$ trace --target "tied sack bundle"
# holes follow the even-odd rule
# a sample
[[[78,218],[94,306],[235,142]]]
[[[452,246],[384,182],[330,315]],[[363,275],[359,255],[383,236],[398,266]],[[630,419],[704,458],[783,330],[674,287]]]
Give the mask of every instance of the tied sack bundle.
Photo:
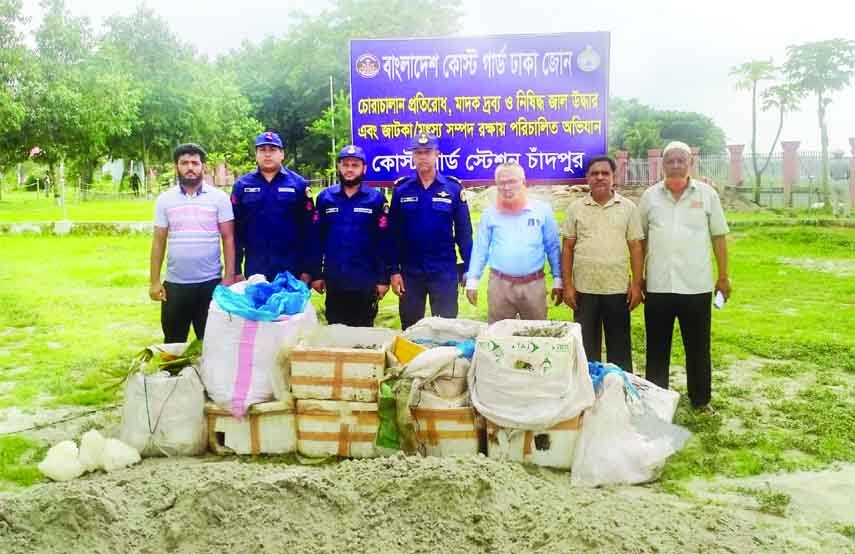
[[[125,386],[122,414],[121,440],[144,456],[189,456],[203,453],[205,449],[204,389],[197,371],[201,342],[158,344],[146,347],[132,360]],[[94,453],[103,450],[103,445],[98,447],[98,441],[89,440],[81,444],[81,459],[87,450]],[[93,458],[101,457],[99,452]]]
[[[570,322],[504,320],[491,325],[477,339],[472,369],[469,374],[469,391],[472,404],[481,415],[498,426],[533,431],[548,429],[562,422],[573,419],[593,405],[595,397],[582,342],[580,325]]]
[[[220,285],[215,290],[208,314],[201,366],[202,380],[211,399],[222,408],[229,410],[236,418],[243,418],[251,405],[282,397],[288,389],[287,376],[283,373],[280,354],[294,345],[302,334],[317,325],[316,312],[309,301],[310,293],[308,287],[288,272],[279,274],[270,284],[260,275],[253,275],[249,280],[227,287]]]
[[[663,419],[649,397],[641,396],[632,381],[643,380],[626,375],[616,365],[601,372],[602,378],[597,380],[597,398],[593,407],[586,411],[572,466],[571,483],[575,486],[595,487],[626,484],[630,485],[650,482],[657,478],[668,457],[680,450],[690,435],[688,431]]]
[[[166,371],[149,374],[140,371],[130,376],[126,384],[122,416],[121,441],[135,448],[142,456],[191,456],[204,453],[206,446],[206,428],[204,412],[205,399],[203,386],[195,368],[189,365],[176,376]]]
[[[397,403],[397,415],[401,449],[409,453],[418,452],[429,455],[444,455],[454,453],[476,454],[478,449],[477,439],[474,435],[474,414],[471,410],[467,385],[474,348],[474,339],[487,327],[484,323],[476,321],[430,317],[421,320],[404,333],[404,337],[426,349],[418,354],[398,371],[395,392]],[[447,441],[448,437],[462,434],[464,426],[474,436],[461,438],[461,442]]]
[[[422,319],[403,333],[405,338],[427,349],[408,363],[405,377],[414,377],[414,389],[445,400],[454,399],[466,394],[468,376],[474,351],[474,340],[487,327],[484,323],[470,320],[430,317]],[[414,398],[410,405],[417,406],[419,402]]]

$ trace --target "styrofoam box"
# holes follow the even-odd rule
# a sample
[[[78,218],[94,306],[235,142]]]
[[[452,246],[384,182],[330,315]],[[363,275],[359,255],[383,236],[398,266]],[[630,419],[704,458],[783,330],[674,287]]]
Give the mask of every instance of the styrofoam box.
[[[467,392],[455,398],[447,399],[423,390],[417,393],[418,405],[411,408],[416,430],[416,436],[421,452],[428,456],[457,456],[476,455],[479,450],[478,429],[475,410],[470,406]]]
[[[210,450],[219,454],[277,454],[295,452],[297,443],[294,399],[290,396],[281,400],[252,405],[243,419],[234,418],[230,412],[219,407],[211,401],[205,405],[205,413],[208,424],[208,441]]]
[[[377,403],[302,399],[297,401],[297,449],[300,454],[310,457],[336,456],[358,458],[370,458],[378,455],[374,445],[379,423]]]
[[[517,461],[542,466],[569,470],[572,466],[573,456],[581,425],[581,415],[576,418],[562,422],[551,428],[543,431],[530,431],[500,427],[487,420],[488,457],[495,459]]]
[[[377,398],[378,382],[383,377],[386,364],[386,352],[390,349],[397,332],[386,329],[351,327],[340,325],[332,325],[325,327],[319,327],[303,339],[291,352],[291,369],[290,382],[292,394],[299,399],[345,400],[363,402],[375,402]]]

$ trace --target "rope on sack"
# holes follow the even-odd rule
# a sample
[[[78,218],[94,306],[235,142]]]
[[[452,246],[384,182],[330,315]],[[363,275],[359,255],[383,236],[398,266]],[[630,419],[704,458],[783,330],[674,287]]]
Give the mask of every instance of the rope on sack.
[[[149,449],[149,446],[153,447],[169,458],[170,454],[161,445],[154,442],[154,436],[167,405],[171,397],[177,388],[180,378],[179,376],[173,377],[174,383],[172,388],[163,402],[153,427],[151,421],[151,413],[149,407],[150,400],[147,385],[147,375],[142,374],[143,380],[147,421],[149,431],[149,435],[145,449]]]

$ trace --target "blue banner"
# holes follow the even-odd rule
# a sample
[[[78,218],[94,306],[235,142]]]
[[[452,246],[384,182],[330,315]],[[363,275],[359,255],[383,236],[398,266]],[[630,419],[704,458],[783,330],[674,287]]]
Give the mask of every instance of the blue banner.
[[[368,181],[387,182],[413,171],[409,147],[412,137],[424,132],[438,136],[441,153],[438,170],[467,181],[492,181],[496,164],[514,159],[524,167],[529,181],[565,181],[583,178],[586,158],[607,152],[608,81],[610,36],[605,32],[540,35],[512,35],[487,37],[386,40],[351,40],[350,47],[353,142],[365,149],[369,160]]]

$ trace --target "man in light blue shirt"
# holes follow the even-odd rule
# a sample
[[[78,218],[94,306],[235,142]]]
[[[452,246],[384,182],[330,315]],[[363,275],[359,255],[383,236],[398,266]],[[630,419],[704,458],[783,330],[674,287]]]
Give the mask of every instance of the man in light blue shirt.
[[[543,202],[528,199],[523,167],[516,163],[504,163],[497,167],[495,177],[498,191],[496,203],[483,212],[474,242],[470,264],[467,272],[466,291],[467,298],[472,305],[477,305],[477,290],[481,275],[488,264],[491,269],[488,290],[488,323],[517,318],[528,320],[547,319],[547,307],[544,266],[547,258],[553,278],[552,298],[556,305],[562,301],[563,293],[560,263],[560,243],[558,229],[551,207]]]

